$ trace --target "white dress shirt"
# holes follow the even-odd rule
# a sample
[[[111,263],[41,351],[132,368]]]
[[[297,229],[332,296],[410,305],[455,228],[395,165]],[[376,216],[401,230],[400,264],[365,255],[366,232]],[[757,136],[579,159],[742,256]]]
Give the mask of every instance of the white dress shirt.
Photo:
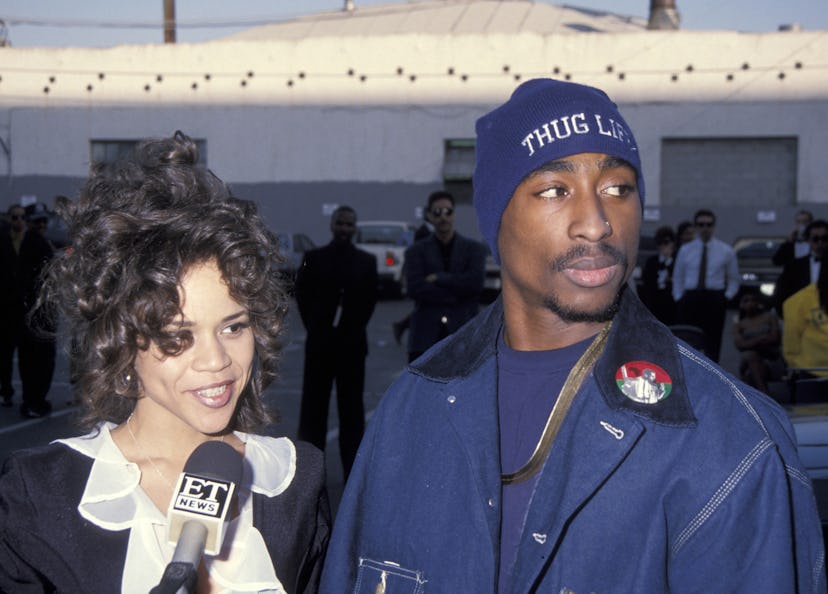
[[[738,293],[740,282],[737,260],[735,252],[731,246],[713,236],[707,244],[707,262],[705,280],[705,290],[723,290],[727,299],[731,299]],[[680,246],[673,272],[673,297],[677,302],[686,291],[697,289],[703,247],[703,243],[700,237]]]
[[[171,560],[176,545],[167,543],[166,531],[167,517],[153,503],[139,484],[141,474],[138,466],[125,458],[111,437],[110,432],[116,425],[104,422],[98,432],[94,431],[85,436],[58,441],[94,459],[93,465],[78,510],[85,519],[106,530],[130,530],[129,540],[122,581],[122,593],[127,594],[145,594],[158,584],[166,566]],[[271,497],[284,491],[293,480],[296,468],[296,453],[294,444],[287,438],[272,438],[236,432],[235,436],[245,443],[244,474],[238,492],[240,514],[228,524],[220,555],[204,557],[205,565],[212,581],[222,587],[222,594],[249,592],[281,594],[285,591],[274,569],[264,540],[253,524],[252,491]]]
[[[812,253],[809,259],[810,267],[810,282],[813,283],[817,282],[819,276],[820,270],[821,261],[816,258]]]

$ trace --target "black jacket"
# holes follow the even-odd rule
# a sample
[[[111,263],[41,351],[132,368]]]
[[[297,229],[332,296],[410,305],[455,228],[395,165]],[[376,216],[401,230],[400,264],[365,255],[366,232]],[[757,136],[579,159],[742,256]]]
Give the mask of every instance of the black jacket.
[[[332,242],[325,246],[306,252],[302,265],[298,271],[295,286],[295,294],[301,318],[306,329],[308,342],[331,345],[335,342],[347,345],[349,349],[358,349],[367,354],[367,341],[366,328],[375,308],[378,296],[378,279],[376,257],[350,244],[341,245]],[[339,305],[341,309],[336,329],[334,325]]]
[[[6,460],[0,480],[0,593],[19,594],[54,592],[83,594],[120,592],[123,569],[129,538],[129,530],[113,531],[105,530],[84,519],[77,510],[94,460],[61,443],[14,453]],[[291,594],[316,592],[329,533],[330,518],[325,488],[324,460],[321,453],[308,444],[297,442],[296,474],[290,487],[273,498],[253,493],[254,516],[253,524],[262,533],[280,580]]]
[[[773,301],[779,315],[782,316],[782,305],[787,298],[811,283],[810,272],[810,255],[793,259],[784,266],[783,270],[778,279],[775,287]]]

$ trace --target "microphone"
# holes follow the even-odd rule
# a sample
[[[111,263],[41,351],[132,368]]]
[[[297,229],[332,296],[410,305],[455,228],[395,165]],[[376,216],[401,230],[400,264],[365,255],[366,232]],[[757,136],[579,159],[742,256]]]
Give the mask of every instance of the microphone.
[[[224,536],[225,522],[236,488],[242,477],[242,458],[231,445],[222,442],[210,440],[201,444],[190,455],[180,476],[168,512],[167,542],[176,546],[172,559],[165,570],[159,585],[151,590],[151,594],[160,594],[195,591],[197,570],[203,554],[216,555],[220,552]]]

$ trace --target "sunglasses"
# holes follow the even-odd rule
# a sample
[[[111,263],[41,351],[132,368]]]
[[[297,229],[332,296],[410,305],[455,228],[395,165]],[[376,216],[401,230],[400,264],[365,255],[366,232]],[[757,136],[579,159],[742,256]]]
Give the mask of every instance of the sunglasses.
[[[22,220],[24,219],[24,215],[11,215],[11,220]]]
[[[445,207],[441,208],[434,208],[429,211],[435,217],[439,217],[444,215],[447,216],[451,216],[454,212],[454,207]]]
[[[809,240],[813,243],[823,243],[828,242],[828,235],[812,235]]]
[[[695,226],[699,228],[710,228],[714,227],[714,223],[712,222],[697,222],[696,221]]]
[[[674,240],[670,238],[662,238],[657,241],[657,245],[665,245],[674,243]]]

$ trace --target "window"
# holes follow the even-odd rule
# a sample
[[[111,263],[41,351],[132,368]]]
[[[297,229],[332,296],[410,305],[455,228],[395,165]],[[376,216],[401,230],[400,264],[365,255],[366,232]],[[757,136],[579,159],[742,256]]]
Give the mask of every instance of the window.
[[[778,137],[774,138],[692,138],[662,139],[661,171],[661,206],[695,206],[699,204],[761,208],[796,204],[797,182],[798,141],[796,137]]]
[[[453,194],[457,202],[464,202],[468,203],[472,201],[472,180],[475,162],[475,139],[449,139],[444,142],[443,180],[445,189]]]
[[[112,163],[120,159],[128,157],[136,146],[143,139],[119,140],[94,139],[90,141],[90,163]],[[207,142],[203,139],[194,139],[197,146],[199,155],[198,160],[199,164],[206,166],[207,162]]]

